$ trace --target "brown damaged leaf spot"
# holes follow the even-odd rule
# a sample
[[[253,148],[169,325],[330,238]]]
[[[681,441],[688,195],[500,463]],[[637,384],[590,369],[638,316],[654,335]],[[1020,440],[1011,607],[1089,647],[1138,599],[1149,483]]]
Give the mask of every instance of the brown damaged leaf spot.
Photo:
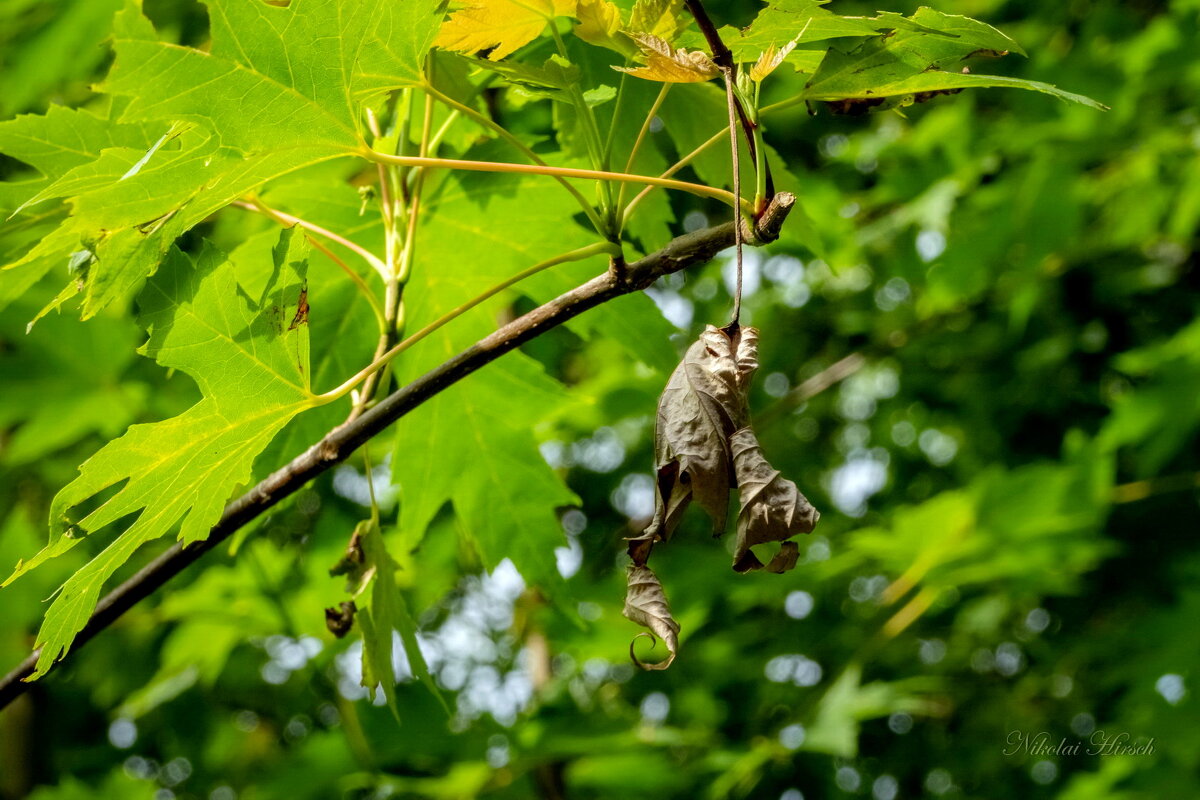
[[[301,288],[297,303],[297,310],[287,330],[291,331],[308,322],[310,309],[308,302],[308,291],[306,285]]]
[[[741,505],[737,523],[737,537],[733,565],[734,571],[741,573],[765,567],[749,548],[769,542],[782,542],[796,535],[810,533],[819,519],[819,514],[793,482],[785,478],[766,461],[753,430],[748,427],[735,431],[730,440]],[[791,547],[781,549],[766,567],[771,572],[785,572],[794,567],[798,553],[795,543],[787,542]]]
[[[668,602],[659,579],[648,567],[635,565],[629,568],[627,579],[628,586],[623,615],[640,626],[648,628],[652,633],[639,633],[630,644],[630,656],[633,663],[643,670],[663,670],[670,666],[676,657],[680,627],[672,616]],[[636,640],[647,635],[653,642],[656,636],[664,642],[668,651],[668,658],[658,663],[641,662],[633,652]]]
[[[349,633],[353,626],[354,616],[357,610],[356,605],[353,601],[342,601],[337,608],[325,608],[325,620],[328,630],[337,638],[343,638]]]

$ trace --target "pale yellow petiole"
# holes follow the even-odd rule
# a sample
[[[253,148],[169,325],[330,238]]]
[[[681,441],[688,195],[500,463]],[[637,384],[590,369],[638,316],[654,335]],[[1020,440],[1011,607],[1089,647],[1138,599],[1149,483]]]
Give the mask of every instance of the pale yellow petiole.
[[[684,191],[700,196],[716,199],[732,207],[737,203],[734,194],[726,190],[699,184],[650,176],[573,168],[453,159],[394,156],[363,147],[356,152],[367,160],[406,166],[536,175],[593,180],[603,180],[638,184]],[[748,212],[751,205],[744,203]]]

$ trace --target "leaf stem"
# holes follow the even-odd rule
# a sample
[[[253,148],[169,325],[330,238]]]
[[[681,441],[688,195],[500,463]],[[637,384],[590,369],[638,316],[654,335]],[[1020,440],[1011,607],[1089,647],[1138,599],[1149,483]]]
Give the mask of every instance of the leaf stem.
[[[671,83],[663,83],[642,124],[627,159],[624,172],[628,173],[632,172],[635,160],[654,120],[672,85]],[[626,187],[623,183],[620,189],[617,200],[617,208],[624,208],[624,196]],[[621,227],[623,227],[628,217],[628,213],[622,212]],[[669,177],[665,174],[659,177]]]
[[[615,135],[623,109],[626,95],[626,84],[629,76],[625,73],[621,73],[614,105],[613,115],[610,122],[604,145],[602,167],[606,170],[610,169],[612,150],[614,145]],[[671,84],[662,84],[666,87]],[[629,171],[628,166],[625,171]]]
[[[380,332],[384,332],[387,328],[387,323],[383,308],[374,294],[359,275],[318,239],[310,236],[308,238],[311,245],[317,249],[337,265],[349,276],[368,303],[374,315]]]
[[[701,0],[684,0],[685,5],[697,23],[709,46],[713,61],[726,75],[726,80],[731,80],[736,76],[737,67],[731,51],[723,41],[718,30],[705,10]],[[755,124],[746,112],[739,99],[733,101],[751,152],[751,157],[755,156],[754,147],[753,131]]]
[[[712,136],[666,170],[659,177],[665,179],[676,173],[705,151],[722,140],[727,136],[727,128],[722,128]],[[636,206],[652,191],[657,188],[654,184],[646,187],[629,203],[625,210],[623,218],[623,224],[627,222]]]
[[[735,197],[741,199],[739,138],[737,124],[737,107],[734,95],[735,68],[727,66],[722,68],[725,82],[729,120],[728,129],[732,155],[733,188]],[[736,285],[732,317],[728,327],[736,329],[739,324],[743,285],[743,251],[742,230],[739,207],[734,207],[734,241],[736,265]]]
[[[755,163],[755,191],[754,208],[757,215],[766,205],[767,172],[761,123],[755,125],[753,132]],[[755,83],[754,106],[757,108],[761,83]]]
[[[600,171],[608,171],[608,161],[606,147],[601,141],[598,124],[593,109],[587,102],[577,83],[572,83],[568,89],[568,94],[583,127],[592,162],[593,168]],[[614,199],[611,186],[601,181],[597,186],[600,202],[600,214],[603,219],[611,220],[614,206]],[[549,26],[559,54],[564,61],[570,61],[566,46],[555,20],[551,19]],[[611,239],[616,234],[607,224],[604,229],[597,231]]]
[[[281,224],[289,226],[296,225],[307,231],[323,237],[343,246],[360,256],[378,272],[383,276],[386,271],[386,264],[367,249],[327,229],[298,217],[267,206],[256,196],[250,196],[249,200],[233,202],[235,206],[259,212]]]
[[[420,341],[458,317],[504,290],[523,280],[558,264],[585,259],[599,254],[620,255],[620,248],[612,242],[601,241],[554,257],[534,265],[493,286],[465,303],[448,312],[397,344],[342,384],[334,389],[317,396],[318,404],[324,404],[335,401],[346,395],[369,376],[387,365],[396,357]]]
[[[297,226],[308,232],[320,235],[342,244],[363,256],[377,271],[385,265],[374,255],[352,242],[317,225],[269,207],[256,197],[251,202],[235,201],[232,205],[237,207],[261,213],[286,227]],[[308,242],[341,268],[352,281],[368,303],[382,332],[386,327],[384,312],[373,292],[360,275],[314,236],[308,235]]]
[[[549,169],[549,165],[537,154],[516,136],[487,116],[441,92],[429,83],[425,83],[422,88],[430,96],[485,128],[494,132],[522,153],[537,165]],[[556,179],[576,200],[595,228],[597,232],[603,233],[603,224],[596,210],[577,188],[561,177],[556,175]]]
[[[453,159],[393,156],[373,150],[367,147],[363,147],[353,152],[367,160],[400,165],[488,172],[543,175],[555,177],[613,181],[640,184],[684,191],[700,196],[716,199],[732,207],[736,202],[735,195],[728,191],[704,185],[643,175],[549,166]]]

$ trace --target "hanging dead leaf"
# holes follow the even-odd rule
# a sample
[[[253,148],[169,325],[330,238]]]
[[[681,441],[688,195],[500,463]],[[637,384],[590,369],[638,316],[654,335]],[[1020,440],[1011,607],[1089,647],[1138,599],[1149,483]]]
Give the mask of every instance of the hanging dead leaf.
[[[645,65],[635,68],[613,67],[618,70],[644,79],[668,83],[680,83],[705,82],[720,75],[720,68],[702,51],[689,51],[684,48],[674,49],[665,39],[649,34],[630,33],[646,61]]]
[[[734,432],[729,439],[741,505],[737,523],[737,536],[733,567],[738,573],[765,568],[749,548],[755,545],[776,541],[785,542],[782,548],[765,567],[770,572],[785,572],[795,566],[799,551],[794,542],[784,541],[798,534],[812,532],[820,515],[791,480],[787,480],[767,462],[752,428],[744,427]]]
[[[678,647],[679,624],[672,617],[669,605],[659,579],[648,567],[635,565],[629,568],[627,578],[627,594],[623,613],[629,620],[649,629],[653,633],[641,633],[630,643],[630,657],[634,664],[644,670],[662,670],[668,668],[675,659]],[[634,643],[643,636],[648,636],[654,642],[656,636],[665,643],[669,655],[664,661],[652,664],[639,661],[634,652]]]
[[[735,485],[727,436],[747,423],[748,413],[745,394],[757,365],[757,332],[752,328],[741,328],[731,334],[709,325],[670,377],[658,405],[655,436],[657,483],[655,516],[642,535],[630,540],[629,551],[636,565],[645,563],[654,542],[669,539],[693,498],[712,518],[716,535],[725,529],[730,489]]]

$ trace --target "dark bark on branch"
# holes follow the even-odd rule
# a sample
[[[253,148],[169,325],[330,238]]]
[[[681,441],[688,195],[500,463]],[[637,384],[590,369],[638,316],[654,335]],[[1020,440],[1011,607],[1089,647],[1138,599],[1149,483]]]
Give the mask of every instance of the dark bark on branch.
[[[724,42],[700,0],[685,0],[685,5],[695,20],[709,47],[713,62],[721,68],[727,81],[736,80],[737,68],[732,52]],[[757,146],[754,136],[755,123],[751,121],[744,108],[740,99],[735,98],[735,104],[740,122],[745,135],[749,154],[752,161],[757,159]],[[765,190],[768,198],[774,197],[775,191],[769,163],[764,161],[766,172],[766,181]]]
[[[176,543],[103,598],[71,647],[76,650],[143,599],[227,539],[232,534],[324,472],[350,457],[356,449],[413,409],[495,359],[585,311],[617,297],[647,288],[658,278],[707,261],[734,243],[733,222],[680,236],[660,250],[618,271],[611,270],[519,317],[381,401],[360,416],[336,428],[281,469],[277,470],[228,506],[206,540],[185,547]],[[753,232],[743,227],[744,240],[753,244],[774,241],[795,201],[793,194],[779,193],[761,216]],[[35,651],[0,681],[0,710],[30,687],[23,679],[33,673],[39,653]]]

